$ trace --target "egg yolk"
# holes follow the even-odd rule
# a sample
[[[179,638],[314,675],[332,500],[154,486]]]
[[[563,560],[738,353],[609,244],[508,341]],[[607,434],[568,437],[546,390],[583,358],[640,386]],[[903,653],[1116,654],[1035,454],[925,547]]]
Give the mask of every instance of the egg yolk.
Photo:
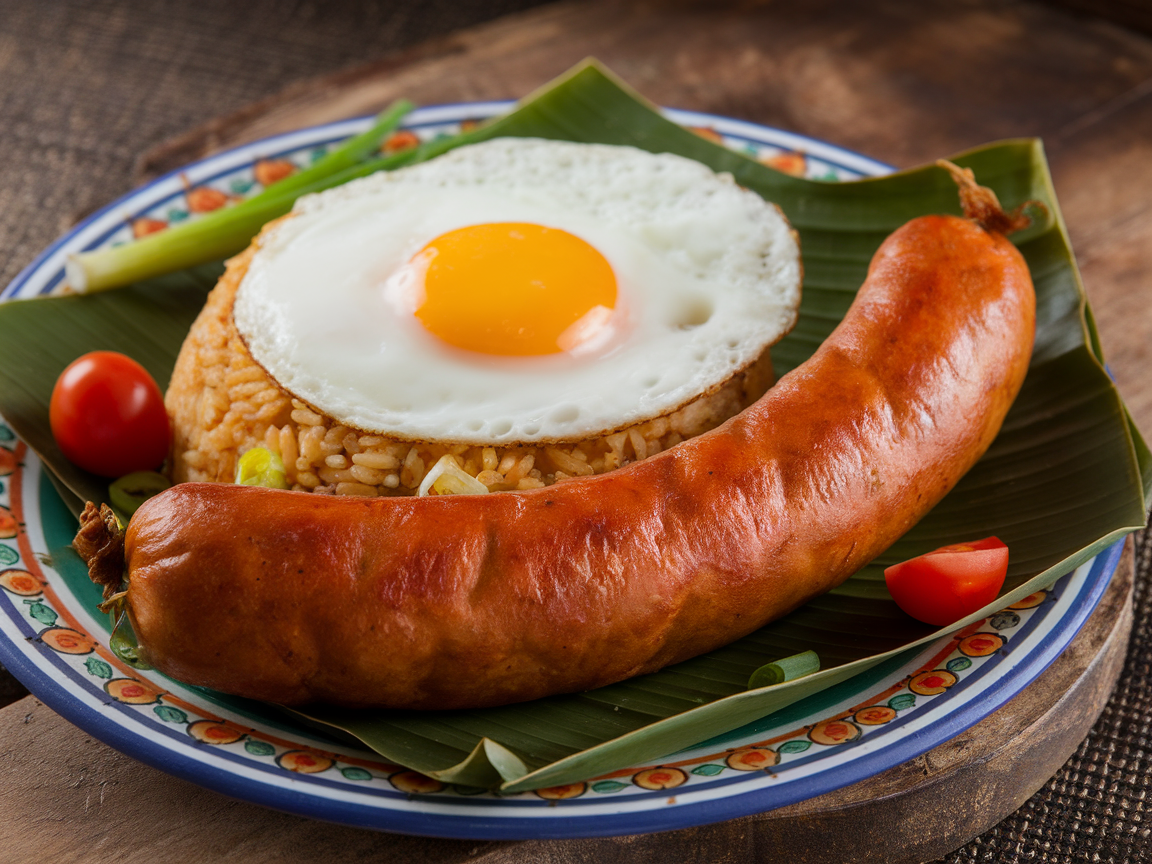
[[[411,261],[423,271],[422,299],[414,313],[428,331],[453,346],[480,353],[511,356],[543,355],[569,351],[588,340],[604,327],[616,306],[617,290],[615,275],[607,260],[587,242],[563,230],[534,224],[509,222],[471,225],[442,234],[426,245]]]

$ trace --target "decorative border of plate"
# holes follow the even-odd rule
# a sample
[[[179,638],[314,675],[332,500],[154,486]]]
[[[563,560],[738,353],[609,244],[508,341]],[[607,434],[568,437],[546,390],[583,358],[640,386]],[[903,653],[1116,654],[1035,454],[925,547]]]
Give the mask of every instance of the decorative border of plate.
[[[1094,609],[1121,557],[1120,542],[1052,587],[958,633],[904,655],[769,717],[669,757],[663,764],[639,766],[580,783],[511,796],[442,784],[245,706],[124,665],[107,647],[107,627],[52,565],[51,552],[68,541],[47,536],[69,519],[33,452],[0,425],[0,660],[49,706],[97,738],[151,765],[222,793],[302,815],[382,830],[473,839],[598,836],[682,828],[773,809],[857,782],[936,746],[982,719],[1020,691],[1058,656]],[[283,134],[218,154],[162,177],[102,209],[51,245],[0,294],[0,300],[61,291],[66,253],[129,240],[138,217],[168,222],[191,218],[188,193],[197,188],[215,189],[217,201],[249,195],[260,189],[252,170],[256,160],[288,160],[300,167],[320,157],[330,145],[365,128],[368,117]],[[693,112],[667,111],[670,118],[768,164],[816,179],[835,180],[886,173],[890,167],[822,142],[737,120]],[[435,106],[415,111],[404,128],[425,140],[509,108],[511,102]]]

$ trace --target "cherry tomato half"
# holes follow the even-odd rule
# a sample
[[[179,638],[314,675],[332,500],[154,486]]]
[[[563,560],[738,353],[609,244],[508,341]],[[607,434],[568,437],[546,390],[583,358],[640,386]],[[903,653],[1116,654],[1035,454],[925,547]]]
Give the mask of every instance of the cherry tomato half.
[[[886,584],[892,597],[904,612],[925,623],[941,626],[951,624],[993,601],[998,595],[1006,576],[1008,561],[1008,547],[995,536],[980,540],[946,546],[885,569]]]
[[[97,351],[83,355],[68,366],[57,380],[50,400],[50,423],[54,438],[66,457],[81,468],[105,477],[118,477],[132,472],[157,468],[167,456],[170,442],[170,426],[159,387],[142,365],[122,354],[109,351]]]

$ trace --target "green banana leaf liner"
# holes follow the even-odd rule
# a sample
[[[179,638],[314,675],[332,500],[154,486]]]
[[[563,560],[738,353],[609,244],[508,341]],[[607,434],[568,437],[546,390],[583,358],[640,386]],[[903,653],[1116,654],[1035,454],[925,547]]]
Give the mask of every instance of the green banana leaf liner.
[[[1027,379],[992,448],[945,499],[886,553],[839,588],[727,647],[659,672],[588,692],[492,709],[437,712],[357,711],[317,706],[288,723],[326,724],[356,737],[389,760],[447,782],[517,792],[577,781],[654,760],[754,721],[901,653],[985,616],[1045,586],[1144,524],[1152,458],[1104,368],[1100,347],[1039,140],[1002,141],[951,158],[996,191],[1006,207],[1038,199],[1049,211],[1036,225],[1013,237],[1031,268],[1038,299],[1037,340]],[[778,375],[802,363],[839,322],[862,282],[873,251],[890,232],[919,214],[959,213],[956,186],[943,169],[926,167],[853,182],[831,183],[786,176],[674,125],[595,63],[587,63],[530,97],[516,111],[465,136],[468,141],[510,135],[627,145],[694,158],[780,205],[801,236],[805,276],[800,323],[771,353]],[[75,512],[83,500],[106,500],[106,482],[82,472],[61,456],[48,429],[48,401],[54,381],[67,363],[90,349],[116,349],[137,358],[165,387],[182,340],[221,268],[214,264],[97,295],[24,300],[0,305],[0,412],[46,463],[64,502]],[[997,601],[945,630],[920,624],[899,611],[884,588],[882,567],[948,544],[995,534],[1008,544],[1012,556],[1003,593]],[[748,691],[749,676],[766,663],[808,651],[818,654],[822,670],[784,683]],[[216,694],[217,701],[252,708],[251,703]],[[58,567],[80,565],[54,553]]]

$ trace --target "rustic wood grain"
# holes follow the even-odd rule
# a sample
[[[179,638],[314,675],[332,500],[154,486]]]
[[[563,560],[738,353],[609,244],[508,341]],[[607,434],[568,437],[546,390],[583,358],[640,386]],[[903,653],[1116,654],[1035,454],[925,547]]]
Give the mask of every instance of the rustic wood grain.
[[[1107,362],[1122,395],[1146,438],[1152,430],[1152,381],[1147,374],[1152,342],[1152,153],[1152,79],[1148,79],[1046,141],[1054,178],[1086,289],[1099,330]]]
[[[109,860],[124,864],[153,864],[164,850],[179,850],[180,864],[299,864],[337,860],[504,864],[574,864],[593,861],[609,864],[666,864],[670,862],[779,862],[911,864],[951,851],[1016,809],[1059,768],[1087,733],[1106,702],[1122,666],[1132,619],[1132,540],[1101,603],[1067,651],[1011,703],[947,743],[867,781],[789,807],[720,824],[659,834],[583,840],[499,842],[428,839],[381,833],[317,822],[232,800],[130,759],[76,729],[31,696],[0,711],[0,751],[4,758],[7,789],[20,789],[19,799],[7,795],[0,830],[0,861],[52,860],[55,864]]]
[[[773,125],[834,142],[902,167],[996,139],[1021,135],[1049,137],[1152,79],[1152,41],[1107,24],[1094,23],[1032,3],[946,2],[860,3],[849,0],[815,0],[809,3],[567,0],[466,30],[403,54],[294,87],[253,108],[196,130],[143,157],[143,172],[166,170],[216,149],[294,128],[377,111],[401,96],[423,104],[522,96],[587,56],[597,56],[651,100],[663,105],[715,112]]]
[[[1152,34],[1152,6],[1145,0],[1042,0],[1047,4],[1080,13],[1089,19],[1103,19],[1148,34]]]

